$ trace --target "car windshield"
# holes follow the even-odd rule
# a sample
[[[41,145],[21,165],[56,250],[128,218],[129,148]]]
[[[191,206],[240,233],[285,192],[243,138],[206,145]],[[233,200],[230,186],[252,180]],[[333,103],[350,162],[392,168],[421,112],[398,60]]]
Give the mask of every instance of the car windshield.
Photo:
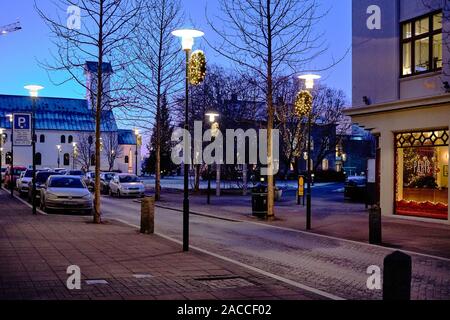
[[[13,169],[13,175],[17,175],[18,176],[24,171],[26,170],[23,169]]]
[[[46,182],[49,176],[50,177],[51,175],[55,175],[58,173],[52,172],[38,172],[36,176],[36,182],[42,184]]]
[[[109,180],[108,181],[112,179],[114,175],[112,174],[105,174],[104,177],[105,180]]]
[[[139,181],[137,176],[133,176],[129,175],[131,176],[121,176],[119,177],[119,181],[122,183],[126,183],[139,182]]]
[[[78,170],[71,170],[73,171],[69,171],[68,174],[68,175],[81,176],[83,175],[83,172]]]
[[[29,178],[31,178],[33,175],[33,171],[31,170],[27,170],[24,175],[24,177]]]
[[[82,183],[81,179],[68,177],[54,177],[50,180],[49,187],[54,188],[71,188],[80,189],[85,188],[84,184]]]

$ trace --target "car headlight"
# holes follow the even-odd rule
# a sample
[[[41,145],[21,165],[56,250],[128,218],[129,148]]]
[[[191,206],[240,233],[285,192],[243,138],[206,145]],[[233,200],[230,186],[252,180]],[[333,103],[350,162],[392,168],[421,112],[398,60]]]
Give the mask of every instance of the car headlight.
[[[92,197],[93,196],[89,193],[90,194],[86,194],[84,197],[83,195],[83,199],[91,199]]]
[[[47,198],[47,199],[52,200],[54,200],[58,198],[58,196],[52,193],[47,192],[49,193],[46,194]]]

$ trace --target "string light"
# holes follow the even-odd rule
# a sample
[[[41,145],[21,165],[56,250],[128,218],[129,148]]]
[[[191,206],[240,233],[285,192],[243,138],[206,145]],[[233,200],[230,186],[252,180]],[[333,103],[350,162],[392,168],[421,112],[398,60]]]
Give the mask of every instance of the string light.
[[[300,117],[304,116],[310,113],[312,108],[313,97],[309,91],[303,90],[297,94],[294,107],[295,109],[294,111],[297,116]]]
[[[189,63],[189,81],[191,85],[198,85],[203,82],[206,76],[206,58],[204,52],[200,50],[198,50],[193,52],[190,58]]]

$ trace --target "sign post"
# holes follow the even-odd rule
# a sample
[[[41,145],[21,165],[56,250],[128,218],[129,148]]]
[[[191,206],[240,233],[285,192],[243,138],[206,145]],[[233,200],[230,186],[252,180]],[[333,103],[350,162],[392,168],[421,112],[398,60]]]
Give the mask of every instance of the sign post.
[[[304,176],[299,176],[298,179],[298,184],[297,201],[297,205],[300,205],[300,199],[302,199],[302,203],[304,207],[305,205],[305,180]]]
[[[13,115],[13,128],[14,132],[13,143],[14,146],[31,146],[32,142],[32,128],[31,123],[32,117],[30,113],[17,113]]]

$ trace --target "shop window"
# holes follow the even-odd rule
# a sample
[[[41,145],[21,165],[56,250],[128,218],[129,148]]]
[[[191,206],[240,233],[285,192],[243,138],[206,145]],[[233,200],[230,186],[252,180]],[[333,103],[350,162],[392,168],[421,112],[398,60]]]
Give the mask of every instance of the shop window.
[[[434,131],[426,131],[403,133],[396,134],[396,163],[395,167],[396,171],[396,201],[395,206],[397,215],[402,215],[447,220],[448,216],[448,187],[449,143],[449,134],[448,130],[439,129]]]

